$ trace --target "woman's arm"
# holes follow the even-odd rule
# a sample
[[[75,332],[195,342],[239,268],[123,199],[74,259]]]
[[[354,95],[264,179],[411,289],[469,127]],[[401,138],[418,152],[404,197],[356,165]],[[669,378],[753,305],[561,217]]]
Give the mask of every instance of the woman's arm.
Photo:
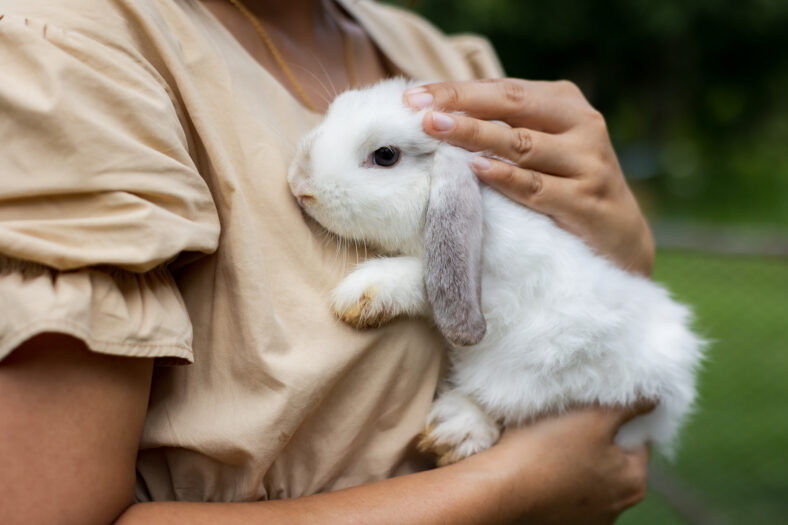
[[[109,524],[131,503],[135,480],[134,466],[148,399],[153,360],[115,357],[89,352],[80,340],[60,334],[43,334],[27,341],[0,363],[0,517],[0,523],[9,525],[24,524]]]
[[[351,524],[463,524],[530,523],[591,524],[612,522],[622,510],[640,501],[645,496],[647,452],[645,448],[627,453],[612,443],[613,437],[620,424],[636,414],[632,411],[595,408],[583,408],[560,416],[546,419],[521,429],[507,431],[496,446],[453,465],[335,492],[296,499],[255,503],[152,503],[134,505],[118,522],[122,524],[216,523]]]
[[[586,408],[538,422],[526,428],[507,432],[498,446],[449,467],[409,475],[331,493],[290,500],[253,503],[152,503],[131,505],[134,481],[134,463],[148,399],[152,360],[106,356],[88,351],[80,341],[65,335],[47,334],[31,339],[0,363],[0,489],[0,524],[52,523],[89,525],[110,523],[117,518],[118,523],[316,523],[508,523],[527,516],[538,522],[582,523],[609,522],[622,510],[642,498],[645,491],[646,451],[627,453],[613,444],[613,436],[622,422],[633,415],[633,411]]]
[[[648,275],[653,267],[654,242],[649,228],[626,182],[611,143],[604,119],[588,102],[577,87],[569,82],[539,82],[514,79],[501,79],[488,81],[450,82],[429,85],[406,92],[406,101],[414,108],[432,107],[442,111],[427,112],[422,125],[427,133],[472,151],[482,151],[509,160],[512,164],[493,159],[473,165],[478,177],[514,200],[553,218],[561,226],[582,238],[592,247],[624,268]],[[506,122],[511,128],[489,122],[490,119]],[[443,112],[464,112],[463,116]]]

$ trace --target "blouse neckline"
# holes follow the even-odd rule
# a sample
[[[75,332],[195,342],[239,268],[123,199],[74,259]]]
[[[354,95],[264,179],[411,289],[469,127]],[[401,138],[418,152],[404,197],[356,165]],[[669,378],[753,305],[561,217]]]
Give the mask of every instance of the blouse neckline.
[[[231,45],[237,49],[246,59],[251,60],[267,79],[286,93],[295,104],[306,113],[315,117],[323,117],[325,113],[311,109],[304,105],[302,101],[292,94],[268,69],[261,65],[214,14],[198,0],[196,0],[197,8],[215,29],[219,31],[225,39],[229,39]],[[396,58],[396,52],[392,53],[392,49],[384,39],[380,39],[372,29],[370,23],[356,7],[352,1],[342,0],[335,0],[339,7],[346,11],[361,27],[376,49],[387,66],[396,68],[399,74],[410,76],[407,70]]]

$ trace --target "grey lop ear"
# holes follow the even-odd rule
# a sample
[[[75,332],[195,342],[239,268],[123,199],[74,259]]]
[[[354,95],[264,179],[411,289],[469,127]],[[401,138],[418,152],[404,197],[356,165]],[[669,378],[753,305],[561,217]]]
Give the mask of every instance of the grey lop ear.
[[[426,215],[424,243],[425,263],[425,282],[427,295],[433,309],[435,322],[443,335],[452,343],[459,346],[476,345],[486,333],[486,322],[481,310],[482,203],[478,182],[468,163],[468,154],[443,143],[435,153],[431,176],[430,198]]]

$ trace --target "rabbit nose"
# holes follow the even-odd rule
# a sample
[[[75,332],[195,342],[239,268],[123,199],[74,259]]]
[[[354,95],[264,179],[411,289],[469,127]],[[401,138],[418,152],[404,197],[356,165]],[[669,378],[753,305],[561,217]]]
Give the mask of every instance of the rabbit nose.
[[[291,191],[295,196],[304,195],[311,195],[312,193],[310,185],[309,177],[302,172],[293,170],[289,175],[288,181]]]

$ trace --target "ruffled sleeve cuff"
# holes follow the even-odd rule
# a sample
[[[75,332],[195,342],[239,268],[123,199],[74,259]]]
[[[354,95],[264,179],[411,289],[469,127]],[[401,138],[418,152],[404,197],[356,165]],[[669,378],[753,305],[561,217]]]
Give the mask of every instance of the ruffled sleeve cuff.
[[[0,361],[27,339],[44,332],[56,332],[71,335],[81,340],[94,352],[122,356],[157,358],[159,364],[179,364],[192,362],[192,327],[178,289],[168,270],[162,266],[144,273],[137,273],[111,268],[88,268],[71,271],[59,271],[38,265],[0,257]]]

